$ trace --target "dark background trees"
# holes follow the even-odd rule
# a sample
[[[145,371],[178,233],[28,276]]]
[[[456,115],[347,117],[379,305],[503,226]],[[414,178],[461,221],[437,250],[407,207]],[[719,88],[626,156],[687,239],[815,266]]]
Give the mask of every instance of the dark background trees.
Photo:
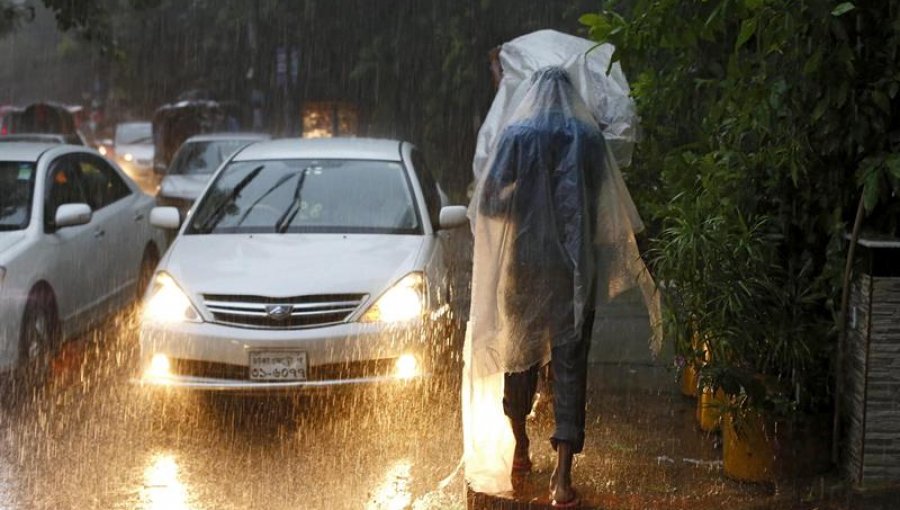
[[[15,102],[56,97],[71,102],[99,98],[108,102],[113,114],[147,118],[155,108],[189,90],[202,91],[215,98],[248,105],[254,89],[262,93],[268,128],[282,135],[299,132],[300,108],[305,101],[347,101],[358,106],[364,135],[406,138],[423,147],[451,194],[462,196],[471,176],[470,163],[476,132],[493,96],[487,53],[495,46],[530,31],[549,27],[572,33],[578,30],[577,17],[595,5],[589,0],[546,0],[526,2],[511,0],[308,0],[302,1],[280,0],[31,0],[38,19],[30,23],[22,18],[3,44],[31,39],[28,53],[39,52],[44,62],[35,66],[33,57],[18,50],[13,58],[19,62],[14,77],[7,71],[3,83],[18,83],[0,91],[0,102]],[[286,54],[286,77],[278,77],[277,52]],[[54,17],[63,35],[48,32],[50,18]],[[53,79],[36,88],[28,85],[49,74]],[[66,67],[69,80],[52,70]],[[60,56],[60,44],[68,45],[68,55]],[[296,78],[292,75],[294,54],[296,58]],[[37,90],[45,97],[33,97]]]

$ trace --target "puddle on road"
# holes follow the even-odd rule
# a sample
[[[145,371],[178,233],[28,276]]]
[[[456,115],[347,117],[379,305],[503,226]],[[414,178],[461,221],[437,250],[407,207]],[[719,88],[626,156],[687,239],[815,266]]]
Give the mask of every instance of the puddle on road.
[[[412,494],[410,490],[412,465],[411,461],[405,459],[398,462],[391,467],[386,474],[383,481],[373,492],[372,498],[366,506],[366,510],[402,510],[408,508],[412,501]]]
[[[174,456],[170,454],[157,454],[152,457],[151,461],[144,472],[144,483],[141,492],[142,510],[198,510],[201,508],[191,504],[189,490],[179,477],[179,466]]]

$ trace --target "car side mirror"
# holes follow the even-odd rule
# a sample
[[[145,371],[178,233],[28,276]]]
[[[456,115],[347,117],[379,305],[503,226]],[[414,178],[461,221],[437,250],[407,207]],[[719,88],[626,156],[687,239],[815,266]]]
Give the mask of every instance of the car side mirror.
[[[181,219],[179,210],[174,207],[154,207],[150,213],[150,222],[153,226],[164,229],[178,229],[181,224]]]
[[[460,227],[468,223],[467,210],[466,206],[447,206],[440,209],[439,222],[440,229],[452,229]]]
[[[56,210],[54,220],[54,225],[56,229],[67,227],[88,224],[92,218],[92,212],[90,206],[85,203],[70,203],[61,205]]]

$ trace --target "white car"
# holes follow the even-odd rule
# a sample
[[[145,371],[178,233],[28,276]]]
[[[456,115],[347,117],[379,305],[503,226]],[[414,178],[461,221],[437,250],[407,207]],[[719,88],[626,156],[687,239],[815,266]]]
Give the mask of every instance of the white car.
[[[0,144],[0,371],[23,367],[37,368],[60,343],[135,300],[148,283],[164,246],[164,236],[148,222],[154,199],[144,194],[115,166],[91,149],[68,145],[28,143]]]
[[[247,145],[256,142],[270,139],[270,135],[253,133],[216,133],[196,135],[186,140],[177,151],[160,184],[157,196],[157,204],[177,207],[184,216],[205,188],[219,166],[233,154]]]
[[[116,124],[114,140],[114,153],[116,161],[129,176],[145,189],[152,189],[156,183],[156,177],[153,172],[154,143],[151,122],[129,122]]]
[[[455,349],[447,323],[467,308],[467,267],[458,253],[472,247],[465,206],[444,206],[440,189],[412,144],[390,140],[342,139],[291,139],[255,143],[238,152],[219,170],[189,215],[162,261],[146,296],[140,334],[144,383],[200,390],[235,391],[318,388],[403,380],[428,375]],[[181,219],[175,208],[161,206],[152,212],[156,226],[177,228]]]

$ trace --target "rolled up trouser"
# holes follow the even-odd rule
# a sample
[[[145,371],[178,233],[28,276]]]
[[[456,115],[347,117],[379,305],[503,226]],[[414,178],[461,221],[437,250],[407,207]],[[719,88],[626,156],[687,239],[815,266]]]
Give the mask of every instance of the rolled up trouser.
[[[584,327],[580,340],[552,348],[550,365],[553,384],[555,431],[551,438],[551,443],[555,449],[558,442],[563,441],[571,444],[575,453],[579,453],[583,450],[584,438],[587,372],[587,361],[593,323],[592,311],[585,319]],[[504,412],[513,421],[524,421],[531,410],[537,385],[539,366],[535,365],[526,371],[506,374],[504,380]]]

